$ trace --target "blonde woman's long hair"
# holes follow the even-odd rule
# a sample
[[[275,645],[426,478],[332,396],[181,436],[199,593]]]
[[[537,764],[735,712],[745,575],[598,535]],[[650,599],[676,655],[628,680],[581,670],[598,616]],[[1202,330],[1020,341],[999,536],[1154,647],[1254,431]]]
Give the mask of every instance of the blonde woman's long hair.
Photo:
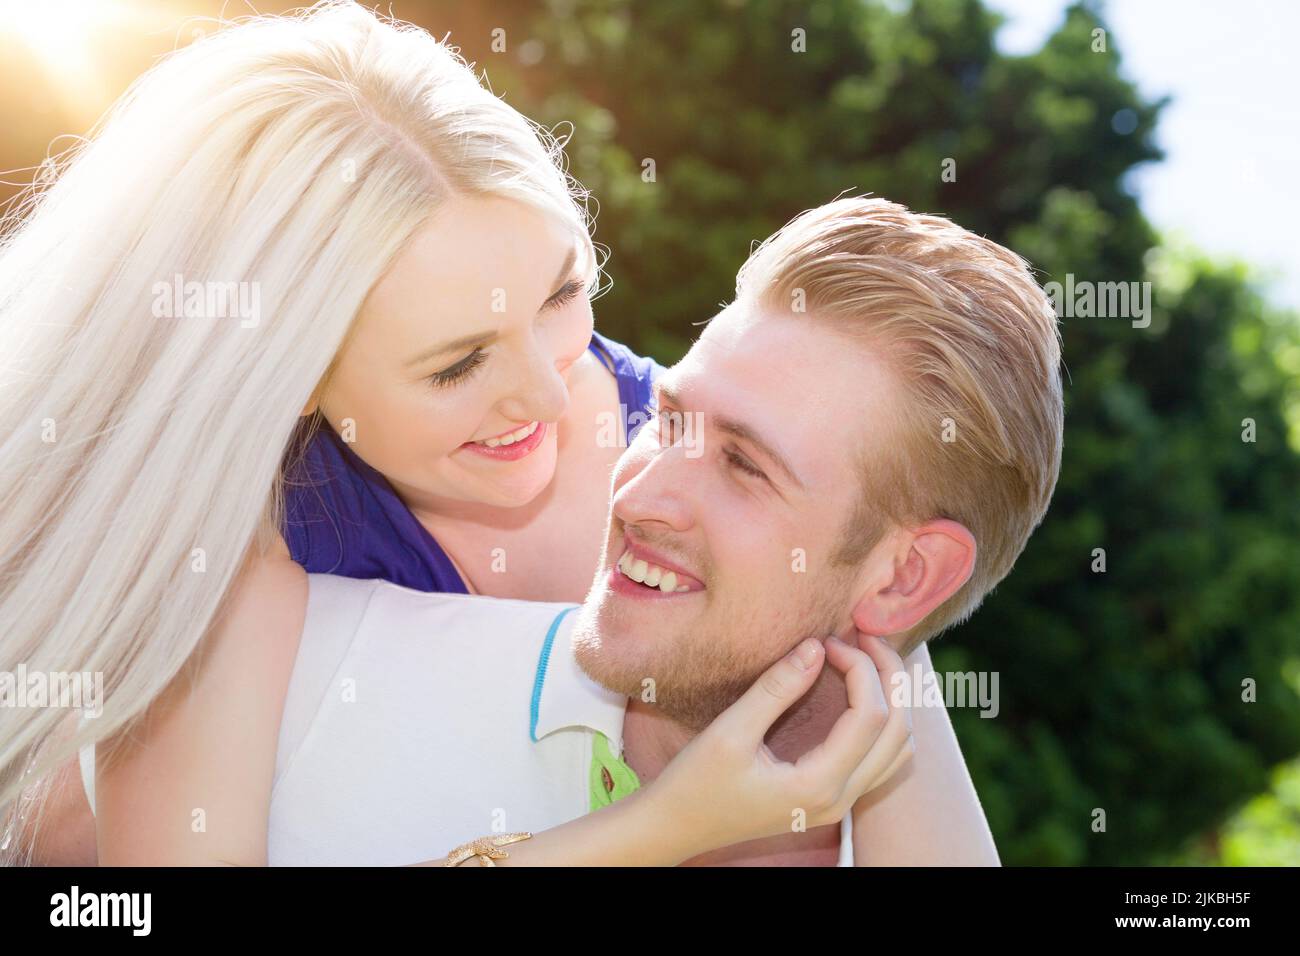
[[[290,16],[245,19],[166,57],[138,79],[85,142],[63,158],[53,183],[36,184],[10,208],[0,245],[0,672],[103,675],[103,713],[56,737],[67,709],[0,706],[0,818],[9,817],[8,860],[21,851],[13,837],[49,772],[88,744],[113,745],[180,671],[214,621],[245,558],[269,545],[280,520],[283,463],[304,407],[332,363],[367,294],[405,242],[446,196],[456,193],[510,197],[559,217],[573,228],[596,270],[584,195],[565,170],[560,142],[488,91],[454,49],[409,25],[385,20],[352,3],[327,2]],[[160,293],[178,279],[212,289],[256,290],[260,317],[186,317],[179,302],[159,309]]]

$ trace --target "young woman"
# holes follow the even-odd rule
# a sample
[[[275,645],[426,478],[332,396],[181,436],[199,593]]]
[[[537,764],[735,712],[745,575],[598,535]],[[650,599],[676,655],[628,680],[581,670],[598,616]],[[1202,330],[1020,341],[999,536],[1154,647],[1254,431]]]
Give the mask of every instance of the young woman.
[[[70,782],[70,758],[81,746],[98,745],[99,862],[114,863],[149,839],[150,786],[226,802],[239,825],[219,857],[203,860],[166,841],[151,844],[153,862],[263,862],[276,728],[305,608],[306,570],[382,577],[414,587],[546,600],[580,600],[597,560],[609,473],[622,442],[607,440],[609,418],[645,407],[653,365],[594,335],[589,300],[600,271],[577,190],[558,165],[558,147],[481,85],[458,57],[420,31],[384,23],[352,4],[325,3],[299,18],[259,18],[178,52],[141,77],[48,191],[31,201],[0,253],[0,344],[7,372],[0,384],[0,666],[104,674],[104,714],[74,730],[58,709],[0,713],[0,807],[15,810],[8,853],[22,852],[41,820],[91,824],[79,787],[58,786],[53,815],[40,816],[41,781]],[[573,857],[572,841],[540,837],[518,851],[519,862],[636,862],[658,834],[681,846],[681,827],[662,811],[709,792],[718,815],[687,836],[696,851],[769,833],[787,820],[793,794],[832,791],[850,802],[907,761],[859,736],[854,772],[806,774],[776,787],[762,807],[718,759],[726,742],[711,728],[629,809],[569,827],[621,827],[626,840],[602,839],[608,858]],[[49,860],[78,856],[76,841],[50,844]],[[859,652],[832,650],[838,668],[862,664]],[[746,727],[761,741],[763,722],[752,714]]]

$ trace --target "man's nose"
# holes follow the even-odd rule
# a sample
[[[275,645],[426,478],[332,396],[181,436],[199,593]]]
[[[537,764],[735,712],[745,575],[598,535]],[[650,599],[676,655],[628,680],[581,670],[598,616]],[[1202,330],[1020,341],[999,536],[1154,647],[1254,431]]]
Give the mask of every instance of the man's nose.
[[[694,488],[698,487],[699,476],[690,474],[701,462],[688,458],[680,445],[664,448],[655,447],[654,442],[638,439],[615,471],[612,506],[613,514],[626,524],[653,525],[679,532],[687,531],[694,523]]]

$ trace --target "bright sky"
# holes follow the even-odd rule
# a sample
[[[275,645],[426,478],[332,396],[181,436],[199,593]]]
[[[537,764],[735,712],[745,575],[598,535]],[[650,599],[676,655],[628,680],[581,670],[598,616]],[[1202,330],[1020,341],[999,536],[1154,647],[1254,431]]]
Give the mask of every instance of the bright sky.
[[[1122,71],[1147,98],[1173,95],[1156,128],[1157,141],[1168,158],[1135,171],[1133,183],[1147,217],[1162,231],[1180,233],[1207,251],[1241,258],[1262,270],[1279,273],[1270,299],[1300,309],[1300,117],[1300,74],[1294,45],[1300,33],[1300,1],[1275,0],[1110,0],[1103,12],[1122,59]],[[987,5],[1010,18],[998,38],[1001,49],[1010,54],[1035,51],[1062,21],[1066,0],[986,0]]]

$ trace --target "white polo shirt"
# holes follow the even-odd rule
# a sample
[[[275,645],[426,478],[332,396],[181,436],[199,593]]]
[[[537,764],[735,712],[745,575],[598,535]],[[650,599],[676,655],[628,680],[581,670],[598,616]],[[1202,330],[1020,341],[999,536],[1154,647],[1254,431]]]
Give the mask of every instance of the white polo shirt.
[[[282,717],[269,819],[268,858],[270,865],[401,865],[440,858],[459,843],[495,832],[547,830],[589,812],[600,734],[615,756],[621,755],[626,698],[593,682],[578,666],[571,645],[573,606],[415,591],[385,582],[312,574],[305,625]],[[841,826],[840,865],[852,865],[851,816]],[[83,780],[93,809],[93,750],[82,753]]]

